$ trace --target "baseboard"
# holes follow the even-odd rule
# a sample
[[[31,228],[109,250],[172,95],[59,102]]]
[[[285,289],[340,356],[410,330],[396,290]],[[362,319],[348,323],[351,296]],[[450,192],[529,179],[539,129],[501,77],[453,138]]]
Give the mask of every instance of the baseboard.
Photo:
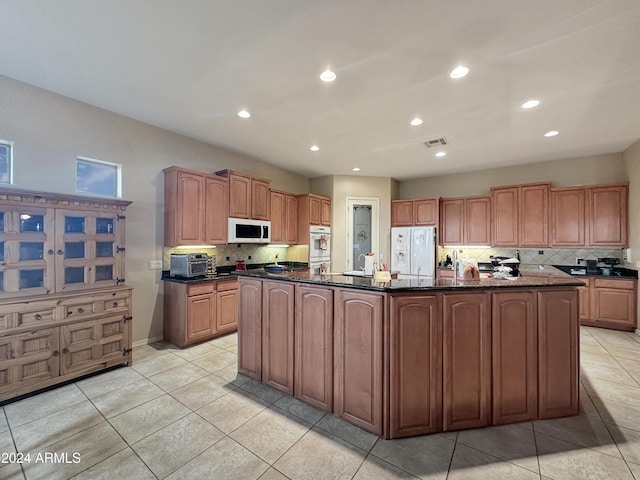
[[[134,342],[133,342],[132,346],[135,347],[144,345],[152,343],[163,340],[163,336],[161,334],[160,336],[152,337]]]

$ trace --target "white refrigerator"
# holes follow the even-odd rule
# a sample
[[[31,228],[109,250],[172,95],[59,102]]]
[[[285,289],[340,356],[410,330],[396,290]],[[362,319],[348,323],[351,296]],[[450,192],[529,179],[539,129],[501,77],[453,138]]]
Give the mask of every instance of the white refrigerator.
[[[435,278],[436,258],[437,240],[435,227],[393,227],[391,230],[391,272],[397,271],[400,279],[406,275]]]

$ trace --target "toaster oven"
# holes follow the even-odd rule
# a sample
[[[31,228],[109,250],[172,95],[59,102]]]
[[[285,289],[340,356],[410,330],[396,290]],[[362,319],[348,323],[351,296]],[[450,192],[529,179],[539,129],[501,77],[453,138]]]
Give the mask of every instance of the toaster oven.
[[[177,276],[186,277],[194,277],[203,276],[207,275],[209,256],[205,253],[183,253],[177,254],[172,253],[170,257],[170,276],[173,277]]]

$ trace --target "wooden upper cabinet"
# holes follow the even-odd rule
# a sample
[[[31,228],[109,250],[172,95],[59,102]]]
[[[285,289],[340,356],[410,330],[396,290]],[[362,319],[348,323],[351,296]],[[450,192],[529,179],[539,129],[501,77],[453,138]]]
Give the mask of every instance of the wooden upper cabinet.
[[[290,244],[297,244],[298,232],[298,218],[297,214],[298,208],[298,203],[297,196],[289,193],[273,190],[271,190],[270,195],[271,236],[271,243]]]
[[[271,243],[285,243],[286,214],[286,202],[285,193],[272,190],[270,194],[271,210]]]
[[[312,195],[308,195],[309,221],[310,225],[321,225],[321,202],[320,198]]]
[[[445,199],[440,200],[441,215],[440,220],[440,240],[443,245],[489,245],[491,238],[491,224],[490,220],[491,212],[491,199],[487,195],[486,196],[472,197]]]
[[[439,204],[439,198],[428,198],[426,199],[421,199],[413,200],[413,224],[416,226],[438,226]]]
[[[586,193],[585,188],[579,188],[571,188],[555,189],[551,190],[551,246],[585,246],[585,203]]]
[[[491,245],[491,198],[488,196],[474,197],[465,199],[465,237],[464,241],[465,245]]]
[[[493,246],[549,246],[549,183],[541,183],[539,184],[532,184],[492,188],[492,198]]]
[[[615,246],[624,247],[628,245],[628,226],[627,211],[628,185],[612,185],[611,186],[593,187],[588,189],[589,215],[589,246]]]
[[[242,173],[231,170],[222,170],[215,173],[218,175],[229,179],[229,216],[236,218],[249,218],[259,220],[270,220],[270,181],[266,179],[255,177]]]
[[[224,179],[208,176],[205,179],[205,244],[212,245],[227,244],[228,238],[227,232],[228,228],[228,204],[229,200],[228,187],[228,181]]]
[[[519,187],[519,246],[549,246],[549,194],[550,186],[546,182],[545,184],[525,185]]]
[[[518,187],[510,187],[508,188],[498,188],[492,189],[492,214],[493,236],[493,245],[500,246],[518,246]]]
[[[393,200],[391,203],[391,226],[394,227],[413,226],[414,222],[413,213],[413,200]]]
[[[165,246],[214,244],[227,244],[228,192],[228,183],[226,179],[215,176],[176,167],[165,168],[165,229],[164,242]]]
[[[464,245],[464,225],[465,221],[464,208],[464,199],[442,199],[440,204],[441,214],[441,223],[440,240],[443,245]]]
[[[404,200],[393,200],[391,203],[391,227],[412,226],[437,226],[439,217],[439,198],[424,198],[426,199]]]
[[[326,198],[321,198],[321,208],[320,225],[325,226],[331,226],[331,201]]]

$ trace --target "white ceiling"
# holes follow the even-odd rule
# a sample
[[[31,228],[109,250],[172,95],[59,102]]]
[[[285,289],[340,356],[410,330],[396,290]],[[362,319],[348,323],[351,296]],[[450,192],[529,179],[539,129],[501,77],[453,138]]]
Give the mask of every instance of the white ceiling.
[[[622,151],[640,137],[640,0],[153,0],[1,0],[0,5],[0,74],[312,177],[352,174],[352,166],[361,167],[360,175],[393,177],[399,180],[549,160]],[[438,159],[422,143],[429,138],[446,136],[448,156]],[[447,73],[460,62],[472,69],[467,77],[452,81]],[[338,74],[334,84],[321,83],[318,75],[329,66]],[[523,111],[519,104],[533,97],[543,102],[533,110]],[[236,111],[245,108],[253,114],[249,120],[238,119]],[[420,127],[408,123],[415,115],[425,119]],[[552,128],[561,132],[552,139],[542,135]],[[320,145],[320,152],[308,151],[311,144]]]

